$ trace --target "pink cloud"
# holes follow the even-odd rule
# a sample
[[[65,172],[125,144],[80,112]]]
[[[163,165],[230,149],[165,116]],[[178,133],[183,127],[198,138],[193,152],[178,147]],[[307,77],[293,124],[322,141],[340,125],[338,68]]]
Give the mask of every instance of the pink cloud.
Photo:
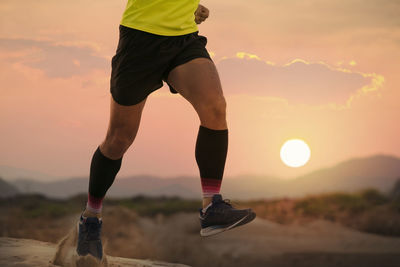
[[[41,70],[49,77],[70,77],[74,75],[81,75],[86,73],[95,69],[106,69],[109,65],[109,60],[98,54],[95,48],[87,45],[85,46],[78,44],[62,44],[49,41],[26,39],[12,39],[0,38],[0,53],[5,54],[10,53],[7,60],[14,63],[17,62],[35,69]]]
[[[224,92],[228,94],[235,94],[239,93],[260,96],[277,97],[287,99],[290,104],[308,104],[312,105],[331,104],[344,104],[362,88],[378,89],[381,84],[375,82],[378,75],[366,74],[345,69],[332,67],[322,62],[310,63],[303,60],[295,60],[283,65],[276,65],[272,63],[264,61],[254,55],[243,56],[243,53],[235,57],[223,58],[217,63],[219,71],[224,88]]]

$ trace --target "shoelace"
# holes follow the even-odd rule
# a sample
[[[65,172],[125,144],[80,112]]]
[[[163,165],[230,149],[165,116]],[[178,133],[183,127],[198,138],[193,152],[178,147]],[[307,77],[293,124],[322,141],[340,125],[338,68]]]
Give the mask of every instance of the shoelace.
[[[232,203],[233,204],[230,199],[223,199],[222,201],[226,204],[232,207]]]
[[[216,203],[219,203],[230,206],[231,207],[233,207],[233,202],[229,199],[223,199],[220,201]]]

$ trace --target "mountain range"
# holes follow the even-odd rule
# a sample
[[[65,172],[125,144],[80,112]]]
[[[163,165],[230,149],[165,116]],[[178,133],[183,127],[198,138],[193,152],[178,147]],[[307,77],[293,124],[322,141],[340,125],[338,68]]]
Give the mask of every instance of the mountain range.
[[[375,155],[370,157],[354,158],[341,162],[333,166],[320,169],[293,179],[287,180],[269,176],[246,176],[224,177],[221,192],[226,198],[245,199],[275,198],[282,197],[299,197],[307,195],[331,192],[353,192],[368,188],[374,188],[384,192],[389,192],[400,177],[400,158],[388,155]],[[178,196],[184,198],[199,198],[201,195],[200,178],[183,176],[172,178],[163,178],[142,175],[116,179],[107,196],[116,197],[128,197],[137,195],[158,196]],[[0,196],[10,195],[7,188],[13,188],[12,194],[23,193],[39,193],[49,197],[64,198],[81,193],[87,193],[88,177],[78,177],[50,182],[24,178],[20,179],[14,177],[10,179],[0,172],[0,176],[6,181],[0,181]]]

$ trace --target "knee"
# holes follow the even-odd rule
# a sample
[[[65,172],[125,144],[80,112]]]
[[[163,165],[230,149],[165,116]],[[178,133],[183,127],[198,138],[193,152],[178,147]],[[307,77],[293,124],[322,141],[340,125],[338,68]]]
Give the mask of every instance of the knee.
[[[211,118],[213,120],[220,120],[224,121],[226,117],[226,105],[227,105],[224,97],[222,96],[215,99],[209,103],[204,103],[202,104],[202,108],[203,112],[207,118]]]
[[[114,132],[108,132],[105,140],[103,143],[103,147],[105,154],[106,154],[111,158],[117,159],[122,157],[123,155],[128,149],[133,142],[134,138],[135,137],[131,135],[122,131],[112,131]]]

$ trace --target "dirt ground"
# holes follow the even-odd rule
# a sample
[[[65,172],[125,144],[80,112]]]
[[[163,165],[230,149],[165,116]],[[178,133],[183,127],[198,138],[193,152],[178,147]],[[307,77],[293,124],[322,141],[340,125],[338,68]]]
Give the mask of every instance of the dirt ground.
[[[292,267],[320,266],[329,267],[334,266],[347,267],[396,267],[400,266],[400,238],[382,236],[360,232],[331,222],[319,220],[304,224],[283,225],[266,220],[257,218],[249,224],[211,237],[200,237],[199,233],[200,227],[197,213],[178,213],[170,216],[140,217],[130,210],[122,207],[109,207],[103,217],[103,241],[108,244],[104,251],[111,256],[140,259],[147,259],[184,264],[195,267],[240,267],[247,266]],[[72,216],[45,222],[39,218],[26,221],[19,221],[17,226],[12,227],[4,221],[2,230],[3,236],[33,239],[55,243],[68,233],[76,224],[78,213]]]
[[[140,218],[139,225],[145,235],[150,237],[157,256],[166,261],[183,263],[193,266],[261,266],[278,267],[289,266],[329,266],[375,266],[385,267],[400,266],[400,238],[393,238],[364,233],[326,221],[315,221],[307,225],[282,225],[257,218],[248,225],[207,238],[199,237],[198,228],[197,214],[178,214],[168,218],[161,218],[157,221]],[[171,244],[167,249],[163,244]]]

